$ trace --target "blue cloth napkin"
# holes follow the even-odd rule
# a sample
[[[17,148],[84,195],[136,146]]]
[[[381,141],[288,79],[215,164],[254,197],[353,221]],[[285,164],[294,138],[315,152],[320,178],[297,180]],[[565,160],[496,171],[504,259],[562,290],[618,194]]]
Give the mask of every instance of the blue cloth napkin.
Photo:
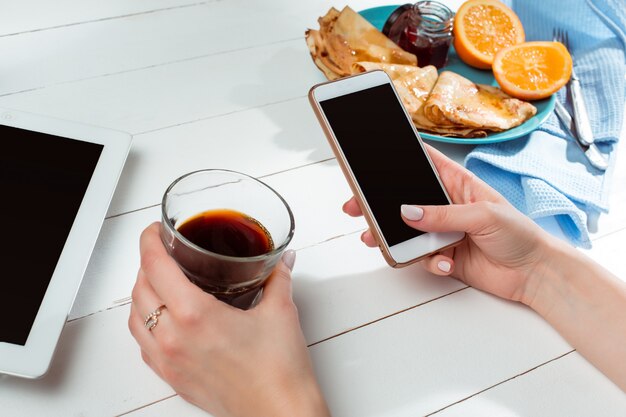
[[[478,146],[467,155],[465,163],[468,168],[496,189],[516,207],[533,219],[554,216],[565,234],[573,244],[587,248],[591,247],[587,219],[608,211],[610,181],[615,163],[615,149],[621,130],[625,104],[626,46],[626,2],[622,0],[510,0],[505,2],[515,10],[524,26],[527,40],[552,40],[552,32],[555,27],[567,30],[576,72],[580,80],[594,135],[602,153],[609,158],[610,168],[604,173],[590,166],[572,138],[568,137],[554,114],[538,129],[525,137],[507,142]],[[557,98],[568,107],[564,88],[557,93]]]

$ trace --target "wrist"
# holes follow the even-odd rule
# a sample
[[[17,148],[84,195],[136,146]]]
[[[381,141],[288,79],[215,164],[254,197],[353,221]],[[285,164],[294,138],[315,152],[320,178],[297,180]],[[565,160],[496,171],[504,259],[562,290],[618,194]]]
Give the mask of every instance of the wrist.
[[[305,413],[301,412],[295,413],[300,416],[321,417],[331,417],[331,415],[323,395],[319,386],[315,378],[309,385],[307,392],[306,397],[304,404],[306,406],[308,405],[307,411],[310,410],[310,413]],[[295,414],[291,414],[292,416]]]
[[[547,293],[553,293],[556,287],[561,285],[560,280],[565,272],[563,270],[573,256],[569,252],[569,248],[563,243],[550,236],[544,242],[540,251],[541,255],[537,260],[535,268],[531,270],[526,278],[522,294],[520,301],[534,310],[539,312],[550,308],[546,305],[552,297]]]
[[[585,288],[590,281],[579,278],[594,275],[594,263],[582,253],[575,248],[551,236],[542,249],[542,256],[536,268],[527,278],[522,298],[522,302],[545,318],[549,316],[556,305],[578,298],[578,294],[571,294],[575,292],[586,292]]]
[[[270,414],[271,416],[290,417],[296,415],[300,417],[331,417],[330,412],[317,382],[315,379],[306,382],[302,381],[297,385],[297,392],[293,392],[292,394],[282,398],[280,410],[276,410]]]

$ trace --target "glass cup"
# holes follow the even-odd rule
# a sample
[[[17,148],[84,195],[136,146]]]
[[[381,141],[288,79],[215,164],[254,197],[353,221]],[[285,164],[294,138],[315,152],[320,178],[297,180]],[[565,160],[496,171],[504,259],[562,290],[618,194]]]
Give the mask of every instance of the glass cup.
[[[241,173],[225,170],[210,169],[192,172],[177,179],[166,190],[162,202],[162,217],[161,238],[167,250],[190,280],[202,289],[229,304],[245,310],[254,306],[260,298],[263,285],[294,235],[295,225],[293,215],[287,203],[277,192],[259,180]],[[193,242],[182,234],[179,229],[187,221],[203,213],[214,213],[214,211],[233,211],[244,214],[246,218],[256,223],[270,238],[272,245],[268,252],[252,256],[238,256],[226,255],[209,250]],[[246,245],[246,234],[234,237]]]

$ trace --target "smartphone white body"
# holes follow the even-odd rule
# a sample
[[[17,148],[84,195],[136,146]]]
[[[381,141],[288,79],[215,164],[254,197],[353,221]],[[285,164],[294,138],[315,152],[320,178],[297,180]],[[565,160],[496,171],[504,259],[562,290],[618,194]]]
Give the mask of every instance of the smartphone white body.
[[[358,203],[387,263],[393,267],[405,266],[444,249],[458,244],[466,235],[462,232],[428,233],[419,232],[405,224],[400,215],[401,204],[428,205],[442,205],[451,203],[449,197],[409,115],[403,105],[390,79],[385,72],[377,70],[313,86],[309,93],[309,100]]]

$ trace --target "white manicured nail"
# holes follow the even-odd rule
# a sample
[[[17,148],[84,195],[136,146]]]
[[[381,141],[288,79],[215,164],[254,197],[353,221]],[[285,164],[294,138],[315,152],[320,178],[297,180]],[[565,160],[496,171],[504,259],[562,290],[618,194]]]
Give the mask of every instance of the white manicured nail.
[[[446,273],[450,272],[451,268],[451,266],[450,262],[441,260],[437,263],[438,269],[445,273]]]
[[[415,221],[423,219],[422,218],[424,213],[422,208],[410,205],[402,205],[401,208],[401,212],[404,217],[409,220]]]
[[[293,267],[295,263],[296,253],[295,251],[290,249],[285,251],[282,256],[282,260],[289,270],[293,270]]]

